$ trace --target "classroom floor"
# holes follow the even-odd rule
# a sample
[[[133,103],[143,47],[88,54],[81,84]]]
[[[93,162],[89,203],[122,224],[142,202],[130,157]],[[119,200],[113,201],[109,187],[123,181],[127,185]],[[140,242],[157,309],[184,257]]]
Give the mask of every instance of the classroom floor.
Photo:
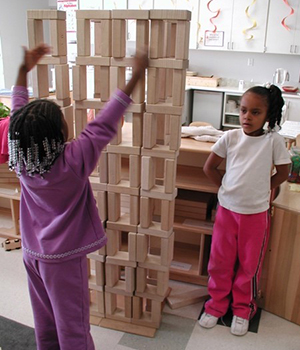
[[[205,350],[226,349],[257,350],[300,350],[300,326],[294,324],[262,310],[259,326],[257,333],[249,332],[243,337],[232,336],[229,328],[218,324],[214,329],[208,330],[202,329],[198,324],[197,320],[202,308],[202,303],[194,305],[173,310],[165,306],[160,329],[156,331],[155,338],[147,338],[92,325],[91,330],[95,345],[97,350],[154,350],[194,350],[198,349]],[[0,247],[0,279],[1,283],[0,294],[0,315],[28,326],[33,327],[33,320],[27,288],[26,276],[22,261],[22,250],[7,251]]]

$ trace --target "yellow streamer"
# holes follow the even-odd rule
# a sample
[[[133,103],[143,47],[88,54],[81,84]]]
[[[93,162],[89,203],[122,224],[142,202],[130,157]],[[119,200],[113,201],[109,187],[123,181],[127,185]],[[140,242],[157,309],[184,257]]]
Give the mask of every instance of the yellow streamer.
[[[252,26],[243,30],[243,34],[246,35],[247,35],[247,31],[248,31],[256,27],[257,27],[257,23],[256,20],[252,19],[249,14],[249,10],[250,6],[254,5],[256,2],[256,0],[253,0],[251,4],[248,6],[247,7],[245,11],[246,15],[252,22]],[[245,40],[252,40],[254,37],[251,33],[250,36]]]

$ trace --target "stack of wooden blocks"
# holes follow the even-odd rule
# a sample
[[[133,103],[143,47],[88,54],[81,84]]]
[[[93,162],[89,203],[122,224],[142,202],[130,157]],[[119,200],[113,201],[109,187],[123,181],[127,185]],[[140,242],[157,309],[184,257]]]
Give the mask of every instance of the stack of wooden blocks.
[[[67,61],[66,21],[66,12],[54,10],[27,10],[27,20],[28,42],[29,49],[33,49],[37,45],[41,43],[46,42],[44,33],[47,24],[50,24],[50,45],[52,49],[51,55],[47,55],[42,58],[32,72],[33,82],[33,96],[36,98],[45,98],[50,99],[57,103],[60,107],[64,116],[69,129],[69,140],[73,139],[74,135],[73,114],[73,107],[71,103],[69,77],[69,65]],[[50,96],[49,90],[50,86],[49,81],[49,66],[54,66],[55,76],[56,96]]]

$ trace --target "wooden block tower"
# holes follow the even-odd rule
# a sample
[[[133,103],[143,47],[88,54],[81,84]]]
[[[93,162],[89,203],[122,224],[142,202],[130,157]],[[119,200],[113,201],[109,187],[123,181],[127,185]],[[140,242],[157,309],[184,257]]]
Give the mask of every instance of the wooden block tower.
[[[33,82],[33,96],[36,98],[45,98],[53,100],[60,106],[63,113],[69,129],[69,140],[73,139],[74,135],[73,107],[71,103],[69,80],[69,66],[67,62],[66,20],[66,12],[55,10],[27,10],[27,17],[28,43],[29,49],[33,49],[37,44],[45,42],[44,29],[44,22],[50,22],[50,45],[52,49],[51,55],[48,55],[42,58],[32,72]],[[55,96],[50,96],[49,91],[49,66],[54,66],[55,72],[55,81],[56,91]]]
[[[119,123],[117,135],[110,143],[102,154],[97,168],[90,178],[99,210],[108,238],[108,246],[95,253],[89,254],[90,264],[91,315],[116,321],[156,328],[160,327],[162,303],[168,294],[169,269],[173,254],[174,237],[173,226],[175,199],[177,192],[175,185],[177,159],[180,144],[181,116],[183,111],[186,69],[188,65],[188,48],[189,26],[191,15],[190,11],[134,10],[78,10],[77,15],[77,35],[78,55],[73,71],[73,95],[75,102],[75,135],[79,134],[87,122],[87,111],[91,109],[100,110],[108,100],[110,95],[115,89],[124,85],[126,77],[126,69],[133,66],[133,57],[126,57],[126,20],[135,20],[137,28],[136,49],[148,47],[150,62],[146,77],[139,82],[132,95],[133,102],[126,112],[132,113],[132,126],[129,135],[122,133],[122,122]],[[86,65],[94,65],[94,96],[91,100],[87,98]],[[94,42],[91,44],[91,22],[94,27]],[[91,46],[95,46],[93,55]]]

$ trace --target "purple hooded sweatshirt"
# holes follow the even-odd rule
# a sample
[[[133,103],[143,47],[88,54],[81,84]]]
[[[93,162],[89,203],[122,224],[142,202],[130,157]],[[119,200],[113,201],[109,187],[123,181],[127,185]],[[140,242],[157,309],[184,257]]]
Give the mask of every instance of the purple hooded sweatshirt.
[[[118,122],[132,100],[122,91],[118,90],[100,113],[98,113],[95,119],[87,125],[85,129],[76,140],[65,144],[64,150],[55,161],[49,173],[43,174],[43,179],[40,175],[30,176],[23,172],[20,177],[21,187],[20,216],[20,225],[23,253],[41,261],[56,262],[67,260],[95,251],[105,245],[107,240],[98,212],[89,179],[90,175],[95,168],[102,150],[116,134]],[[28,96],[26,87],[16,86],[13,91],[12,104],[12,112],[28,103]]]

